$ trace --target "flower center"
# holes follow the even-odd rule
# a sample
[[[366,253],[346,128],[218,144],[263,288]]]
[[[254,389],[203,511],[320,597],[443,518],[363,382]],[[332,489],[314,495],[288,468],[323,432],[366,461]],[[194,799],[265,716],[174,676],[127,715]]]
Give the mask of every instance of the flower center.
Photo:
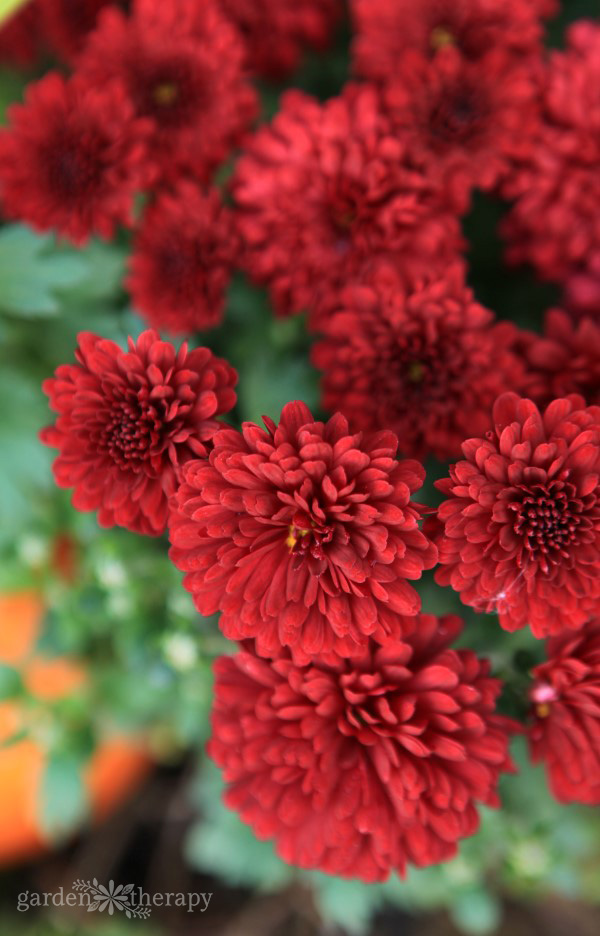
[[[88,153],[81,141],[63,137],[47,152],[46,162],[49,184],[56,195],[67,200],[82,197],[97,185],[101,174],[101,166],[97,157],[98,150],[95,145]]]
[[[332,526],[319,523],[302,512],[297,512],[288,528],[288,535],[285,542],[291,554],[294,558],[293,567],[297,568],[306,560],[315,560],[321,563],[325,558],[324,544],[331,542],[334,531]]]
[[[158,84],[154,90],[154,98],[157,104],[161,106],[170,105],[177,99],[179,92],[177,85],[173,82],[166,81]]]
[[[452,32],[447,26],[439,25],[431,31],[430,41],[432,49],[436,51],[447,46],[454,45],[456,41],[454,34]]]
[[[143,410],[137,401],[120,401],[113,405],[110,417],[105,424],[99,440],[99,447],[110,456],[113,461],[123,469],[137,469],[146,458],[150,447],[155,443],[161,424],[156,413],[149,409]]]
[[[445,87],[438,97],[432,101],[429,111],[428,122],[429,131],[434,140],[445,145],[463,145],[473,140],[480,132],[484,110],[478,89],[467,82],[461,81],[453,85]]]
[[[407,371],[407,375],[408,379],[411,383],[418,384],[422,382],[425,376],[426,370],[425,366],[419,361],[414,361],[409,364]]]
[[[175,128],[186,125],[195,120],[202,109],[206,93],[205,82],[199,72],[184,58],[174,60],[136,63],[133,67],[130,80],[133,95],[136,99],[138,110],[146,116],[154,118],[162,128],[166,127]]]
[[[547,484],[540,484],[530,488],[522,488],[523,496],[522,501],[510,503],[509,508],[515,513],[514,532],[522,538],[525,548],[534,560],[540,562],[543,568],[547,568],[549,563],[556,564],[569,556],[568,548],[578,541],[582,516],[583,502],[576,498],[576,491],[573,485],[560,481],[554,481]]]
[[[545,683],[539,683],[531,691],[531,699],[534,704],[535,712],[538,717],[545,718],[549,716],[551,709],[551,703],[557,700],[558,695],[554,687]]]

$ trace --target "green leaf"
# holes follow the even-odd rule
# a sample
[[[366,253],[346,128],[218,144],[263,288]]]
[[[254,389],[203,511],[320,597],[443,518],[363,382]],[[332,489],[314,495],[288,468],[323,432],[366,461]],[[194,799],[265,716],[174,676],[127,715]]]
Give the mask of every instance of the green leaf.
[[[70,837],[85,821],[89,813],[89,801],[82,773],[82,761],[68,753],[58,752],[51,756],[44,773],[39,806],[40,813],[39,818],[43,832],[52,842],[60,842]]]
[[[21,678],[19,672],[14,668],[3,663],[0,663],[0,702],[9,699],[13,699],[20,694],[23,687]]]
[[[450,906],[450,912],[453,919],[459,929],[470,936],[483,936],[496,931],[500,923],[501,913],[498,899],[484,889],[478,889],[460,895]]]
[[[50,466],[53,455],[51,450],[42,445],[37,436],[39,429],[51,419],[39,380],[3,363],[0,369],[0,396],[7,401],[0,422],[0,487],[0,542],[14,540],[16,531],[24,530],[31,522],[40,494],[53,486]]]
[[[316,904],[323,919],[329,927],[333,924],[343,928],[346,932],[360,936],[368,931],[370,922],[382,902],[381,888],[376,885],[367,885],[359,881],[343,879],[321,874],[310,875],[313,885]]]
[[[73,249],[57,247],[52,237],[38,235],[25,226],[13,225],[0,231],[0,308],[13,315],[28,318],[46,317],[55,315],[60,307],[55,294],[56,290],[72,287],[83,280],[88,269],[85,259]]]

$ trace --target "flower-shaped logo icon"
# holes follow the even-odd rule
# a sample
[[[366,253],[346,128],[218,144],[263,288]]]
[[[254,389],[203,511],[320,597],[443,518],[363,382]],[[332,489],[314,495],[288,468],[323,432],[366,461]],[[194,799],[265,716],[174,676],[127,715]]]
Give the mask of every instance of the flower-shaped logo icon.
[[[131,904],[131,894],[134,888],[134,884],[116,885],[113,880],[109,881],[108,887],[101,885],[95,877],[92,882],[79,880],[74,882],[73,889],[81,893],[86,893],[90,895],[90,902],[88,906],[88,912],[99,910],[101,912],[107,910],[109,915],[113,915],[116,909],[125,913],[127,918],[147,918],[151,912],[150,907],[137,907]]]

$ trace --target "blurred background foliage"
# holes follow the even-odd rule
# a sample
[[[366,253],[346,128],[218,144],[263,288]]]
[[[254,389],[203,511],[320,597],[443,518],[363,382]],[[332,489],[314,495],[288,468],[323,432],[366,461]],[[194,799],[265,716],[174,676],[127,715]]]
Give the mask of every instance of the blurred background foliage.
[[[521,739],[514,746],[521,773],[502,778],[503,811],[482,810],[482,831],[462,845],[457,861],[374,886],[296,871],[277,860],[269,843],[262,843],[221,803],[220,777],[201,752],[209,731],[212,659],[231,650],[213,619],[200,619],[167,556],[167,539],[142,538],[122,530],[101,531],[92,516],[77,513],[52,483],[51,453],[37,441],[37,432],[50,418],[41,383],[61,363],[71,361],[78,331],[90,330],[121,343],[144,328],[121,286],[129,246],[125,235],[111,246],[94,242],[80,252],[14,224],[0,228],[0,549],[0,591],[29,587],[41,593],[46,609],[40,652],[84,660],[90,677],[78,693],[45,707],[52,725],[43,738],[48,754],[39,815],[41,826],[58,840],[67,839],[86,822],[90,809],[79,771],[98,739],[109,729],[143,736],[155,761],[168,767],[185,762],[185,797],[190,811],[183,839],[184,859],[192,870],[218,878],[212,889],[232,887],[269,895],[296,887],[311,894],[319,918],[350,933],[366,933],[374,915],[390,905],[414,912],[446,907],[461,932],[479,934],[494,932],[501,918],[503,899],[510,895],[527,900],[557,893],[591,902],[600,894],[600,816],[589,808],[559,805],[549,796],[543,771],[529,766]],[[224,325],[191,340],[227,357],[239,372],[239,402],[230,419],[237,423],[279,413],[284,402],[300,398],[318,413],[318,379],[309,362],[309,343],[302,318],[275,320],[265,294],[238,276],[231,286]],[[544,310],[558,299],[553,287],[538,284],[526,270],[506,275],[496,228],[504,206],[479,196],[464,226],[470,245],[471,282],[479,299],[501,316],[538,330]],[[495,672],[507,681],[503,710],[524,715],[527,672],[540,658],[542,646],[525,631],[506,638],[494,616],[465,610],[454,593],[436,586],[429,574],[420,585],[425,611],[461,614],[468,623],[462,641],[491,658]],[[348,75],[348,27],[342,25],[335,51],[324,57],[308,56],[300,71],[286,83],[326,98],[339,90]],[[14,919],[18,879],[8,876],[1,890],[8,916],[0,919],[0,931],[57,936],[81,931],[67,922]],[[560,17],[551,25],[549,42],[559,44],[568,20],[598,13],[597,0],[565,0]],[[26,691],[15,668],[0,668],[0,697],[27,704]],[[0,116],[31,77],[0,70]],[[448,467],[430,460],[423,502],[436,503],[434,482]],[[277,110],[281,87],[262,89],[265,119]],[[122,936],[133,924],[101,924],[98,936]],[[144,923],[144,933],[156,933],[152,923]]]

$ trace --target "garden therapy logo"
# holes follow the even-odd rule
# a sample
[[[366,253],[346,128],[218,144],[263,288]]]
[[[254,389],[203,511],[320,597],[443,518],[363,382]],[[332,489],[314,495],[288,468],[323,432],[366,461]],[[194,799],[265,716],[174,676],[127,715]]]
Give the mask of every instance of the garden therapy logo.
[[[206,912],[213,893],[191,893],[175,892],[150,894],[134,884],[116,885],[112,879],[107,886],[99,883],[94,877],[92,881],[76,880],[71,891],[66,892],[62,886],[54,893],[46,892],[42,893],[25,891],[18,896],[17,909],[23,913],[32,908],[54,906],[86,907],[89,912],[106,912],[110,915],[114,915],[115,911],[123,912],[128,919],[147,919],[150,915],[153,907],[164,906],[185,908],[190,914],[195,911]]]

